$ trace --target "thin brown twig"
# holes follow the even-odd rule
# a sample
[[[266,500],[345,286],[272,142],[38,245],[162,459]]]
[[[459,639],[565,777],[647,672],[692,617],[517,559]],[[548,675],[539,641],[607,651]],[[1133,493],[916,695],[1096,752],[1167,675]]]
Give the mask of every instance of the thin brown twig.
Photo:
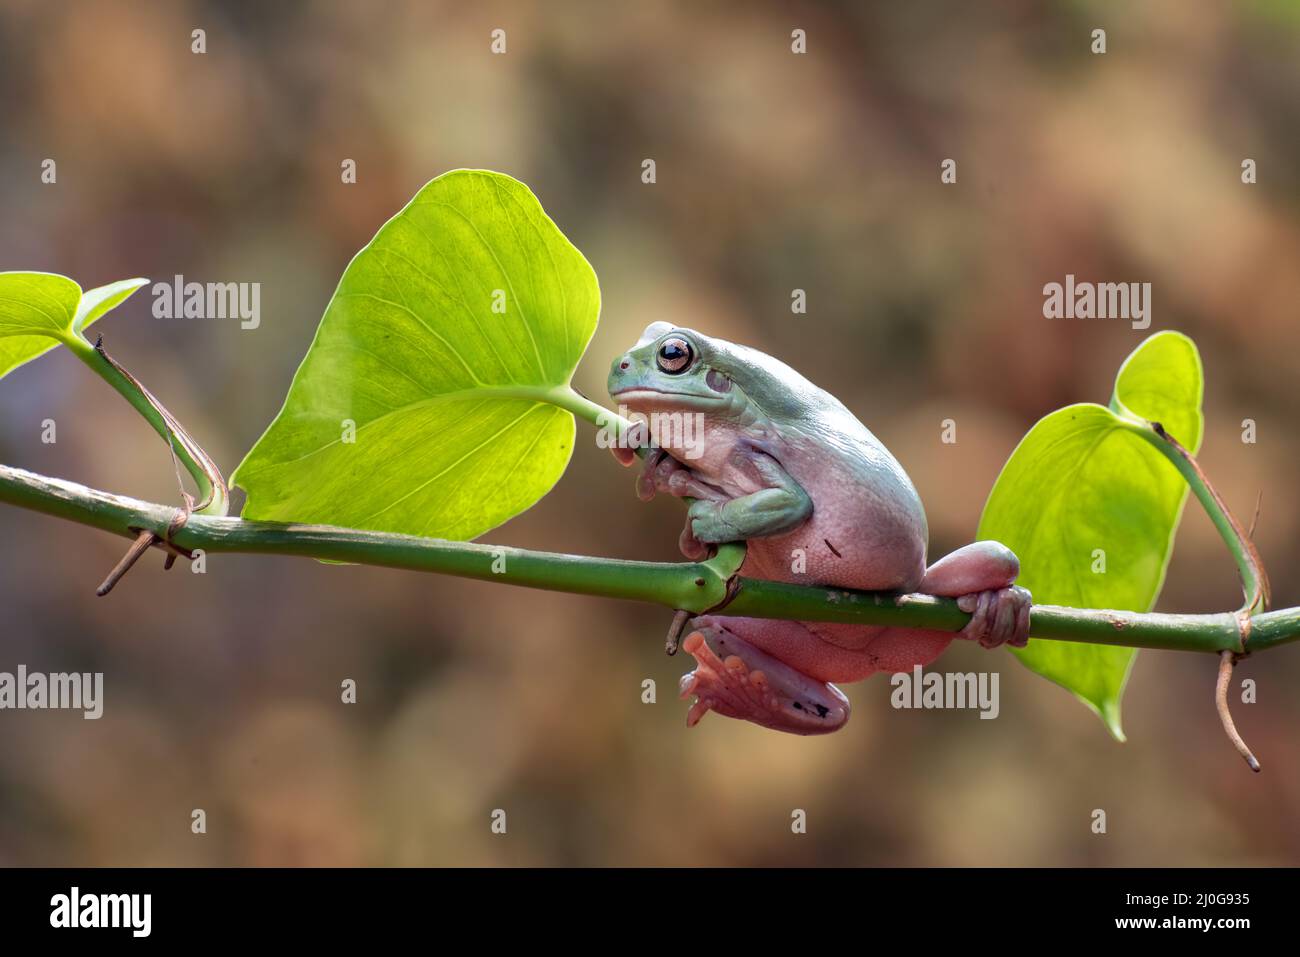
[[[150,547],[159,547],[167,553],[164,569],[169,570],[174,564],[178,556],[193,560],[194,555],[191,551],[175,545],[170,539],[188,520],[188,512],[178,509],[165,534],[161,536],[150,529],[134,529],[138,534],[126,553],[96,590],[97,597],[106,596]]]
[[[1230,740],[1252,771],[1259,772],[1261,767],[1259,762],[1246,744],[1237,730],[1228,705],[1227,694],[1230,681],[1236,662],[1236,653],[1225,649],[1220,654],[1220,660],[1216,690],[1216,707],[1224,730]]]
[[[96,590],[96,594],[101,597],[107,595],[117,583],[146,551],[152,546],[157,536],[153,531],[145,529],[141,531],[123,556]]]
[[[665,645],[665,651],[668,656],[674,656],[678,650],[680,638],[691,615],[689,611],[682,609],[676,610],[667,635]]]

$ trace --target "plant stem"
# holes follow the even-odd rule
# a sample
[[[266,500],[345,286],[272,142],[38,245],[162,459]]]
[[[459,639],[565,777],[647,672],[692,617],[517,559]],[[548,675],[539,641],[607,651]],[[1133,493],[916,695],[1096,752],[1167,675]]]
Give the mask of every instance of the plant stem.
[[[625,433],[633,426],[629,420],[580,394],[569,385],[548,391],[547,400],[569,411],[599,428],[613,427],[617,429],[620,436]]]
[[[1242,612],[1251,616],[1266,608],[1269,596],[1269,584],[1261,559],[1249,537],[1189,451],[1159,423],[1133,420],[1125,417],[1126,424],[1168,459],[1180,473],[1212,521],[1233,557],[1241,579],[1245,600]]]
[[[729,574],[724,557],[701,563],[661,563],[606,559],[324,526],[257,522],[227,517],[196,515],[172,535],[172,545],[187,550],[281,554],[424,571],[550,590],[649,602],[697,613],[712,609],[727,599]],[[951,598],[859,592],[738,577],[731,584],[732,599],[718,614],[782,619],[844,622],[957,631],[970,619]],[[1237,648],[1238,634],[1234,614],[1182,615],[1082,609],[1036,604],[1031,613],[1035,637],[1123,646],[1216,653]],[[116,495],[0,464],[0,501],[131,538],[141,529],[165,533],[176,509]],[[1254,615],[1250,646],[1254,652],[1300,639],[1300,607]]]
[[[226,515],[229,507],[228,490],[217,466],[180,424],[142,384],[98,348],[79,335],[72,334],[62,340],[72,352],[127,400],[168,444],[175,456],[194,480],[201,498],[194,513],[208,515]]]

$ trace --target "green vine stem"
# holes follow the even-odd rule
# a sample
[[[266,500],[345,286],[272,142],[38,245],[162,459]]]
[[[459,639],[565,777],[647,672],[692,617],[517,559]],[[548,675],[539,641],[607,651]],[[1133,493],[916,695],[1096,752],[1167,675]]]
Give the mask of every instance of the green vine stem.
[[[112,494],[0,464],[0,501],[124,536],[165,548],[172,557],[197,551],[282,554],[438,573],[557,591],[648,602],[687,612],[795,620],[839,622],[959,631],[970,618],[951,598],[864,592],[753,579],[736,575],[741,546],[726,546],[706,562],[668,563],[618,560],[316,525],[268,523],[226,517],[227,491],[214,463],[146,389],[101,350],[78,339],[71,349],[125,397],[167,439],[198,485],[206,501],[187,522],[178,526],[176,508]],[[1130,647],[1220,653],[1241,650],[1238,617],[1231,612],[1189,615],[1072,608],[1037,603],[1032,610],[1032,630],[1040,638]],[[1197,467],[1149,423],[1131,424],[1171,458],[1206,507],[1238,559],[1248,596],[1268,592],[1256,554]],[[634,424],[566,386],[528,397],[554,403],[622,439]],[[1300,607],[1255,614],[1249,621],[1252,652],[1300,639]]]
[[[721,553],[710,562],[666,563],[616,560],[323,526],[256,522],[229,517],[195,515],[171,536],[178,549],[292,555],[445,574],[549,590],[642,601],[697,613],[717,608],[720,614],[781,619],[833,621],[957,631],[970,619],[951,598],[859,592],[758,580],[730,574],[734,555]],[[1186,615],[1081,609],[1039,604],[1032,607],[1032,633],[1041,638],[1145,648],[1217,653],[1238,647],[1237,621],[1232,613]],[[119,496],[0,464],[0,501],[131,538],[141,529],[164,535],[173,521],[176,508]],[[1250,647],[1256,652],[1300,639],[1300,607],[1254,615]]]

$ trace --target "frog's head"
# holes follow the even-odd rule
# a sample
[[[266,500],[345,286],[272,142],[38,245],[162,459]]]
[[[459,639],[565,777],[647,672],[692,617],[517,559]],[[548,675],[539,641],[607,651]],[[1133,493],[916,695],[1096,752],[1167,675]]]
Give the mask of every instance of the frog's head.
[[[690,411],[724,416],[729,412],[739,412],[748,404],[740,369],[734,359],[736,346],[666,322],[656,322],[647,327],[633,347],[613,361],[608,381],[610,397],[634,412],[667,411]]]
[[[839,403],[784,363],[760,351],[665,322],[650,324],[633,347],[613,360],[608,381],[608,392],[629,419],[648,422],[654,444],[681,459],[691,460],[696,471],[710,466],[695,460],[706,453],[698,436],[708,435],[709,449],[723,457],[729,447],[726,436],[743,436],[751,442],[768,443],[775,438],[788,439],[813,431],[823,435],[822,441],[833,441],[818,424],[828,408],[856,422]],[[686,425],[699,426],[693,433]]]

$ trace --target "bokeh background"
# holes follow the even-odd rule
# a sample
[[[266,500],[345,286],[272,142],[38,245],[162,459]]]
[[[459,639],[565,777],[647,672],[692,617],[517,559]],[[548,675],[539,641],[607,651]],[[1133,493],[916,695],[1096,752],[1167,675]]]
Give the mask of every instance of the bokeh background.
[[[98,326],[111,350],[167,403],[229,472],[272,418],[347,260],[427,179],[456,166],[497,168],[525,180],[601,276],[604,315],[576,384],[602,398],[606,364],[651,320],[679,321],[777,354],[846,401],[906,465],[927,504],[933,556],[971,540],[986,492],[1018,438],[1040,416],[1066,402],[1107,399],[1116,366],[1144,335],[1122,322],[1045,321],[1041,287],[1064,278],[1153,283],[1154,329],[1183,329],[1201,345],[1207,380],[1204,464],[1240,515],[1263,503],[1257,536],[1280,605],[1300,602],[1300,407],[1300,3],[1001,3],[178,3],[6,1],[0,14],[0,268],[56,270],[92,286],[128,276],[262,282],[262,325],[153,319],[147,290]],[[1212,704],[1213,658],[1142,652],[1124,702],[1129,743],[1119,745],[1073,697],[1019,667],[1008,654],[953,647],[943,668],[1001,670],[1002,713],[892,711],[883,677],[849,687],[855,717],[841,734],[806,740],[712,717],[688,734],[673,689],[685,662],[661,653],[668,613],[653,607],[287,558],[210,555],[207,574],[163,573],[153,554],[106,600],[92,594],[125,540],[6,507],[0,509],[0,670],[104,670],[106,713],[0,712],[0,864],[605,864],[1210,865],[1300,864],[1300,648],[1254,657],[1239,672],[1259,682],[1259,703],[1237,706],[1239,724],[1266,766],[1252,777],[1220,733]],[[0,461],[153,500],[177,499],[167,449],[118,397],[67,354],[54,353],[0,381]],[[485,537],[488,542],[631,558],[674,559],[680,503],[635,501],[631,481],[583,427],[566,479],[536,508]],[[1185,517],[1160,609],[1217,612],[1239,601],[1233,564],[1194,502]],[[942,158],[958,159],[958,185],[939,184]],[[808,315],[790,314],[791,289],[807,289]],[[1109,53],[1089,53],[1092,28],[1107,29]],[[208,834],[190,834],[190,809],[207,810]],[[508,811],[508,835],[489,832],[491,809]],[[359,682],[359,703],[340,704],[342,679]],[[942,419],[958,420],[958,444],[940,443]],[[1092,809],[1108,811],[1108,834],[1090,833]],[[808,812],[808,834],[791,834],[791,809]],[[507,54],[489,53],[492,29],[507,30]],[[1245,157],[1258,161],[1258,185],[1240,183]],[[808,54],[790,53],[793,28],[807,30]],[[45,157],[57,159],[57,185],[39,182]],[[644,678],[658,681],[658,704],[640,703]],[[1258,422],[1258,444],[1241,443],[1242,419]],[[358,183],[339,182],[344,158],[357,160]],[[190,53],[194,28],[207,30],[207,54]],[[40,443],[44,418],[57,420],[57,444]],[[640,182],[645,157],[657,160],[658,183]]]

